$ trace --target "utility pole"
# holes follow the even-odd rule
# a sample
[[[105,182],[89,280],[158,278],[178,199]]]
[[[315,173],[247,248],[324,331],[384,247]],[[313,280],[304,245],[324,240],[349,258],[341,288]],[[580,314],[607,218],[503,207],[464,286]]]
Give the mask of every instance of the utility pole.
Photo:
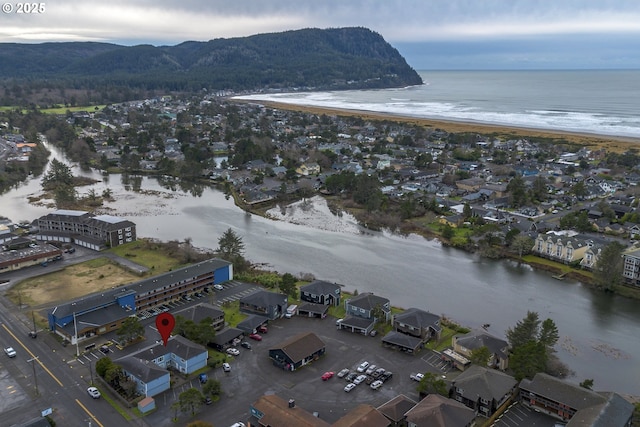
[[[35,385],[36,395],[39,395],[39,393],[37,381],[37,377],[35,368],[35,364],[39,357],[35,357],[28,360],[26,361],[29,362],[32,364],[34,380]]]
[[[93,385],[93,376],[92,363],[91,359],[89,359],[89,363],[90,377],[91,380],[90,385]]]
[[[78,337],[77,326],[76,317],[76,313],[74,312],[73,311],[74,329],[76,345],[76,357],[79,357],[80,355],[79,350]]]
[[[35,313],[36,312],[32,311],[33,328],[33,332],[36,333],[37,331],[35,317]]]

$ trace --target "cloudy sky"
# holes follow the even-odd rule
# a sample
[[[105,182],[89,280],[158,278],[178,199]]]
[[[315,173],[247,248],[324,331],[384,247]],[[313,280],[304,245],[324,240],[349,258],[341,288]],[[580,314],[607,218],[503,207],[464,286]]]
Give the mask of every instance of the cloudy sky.
[[[16,13],[20,3],[12,0],[3,0],[2,11],[0,15],[0,42],[38,43],[48,41],[99,41],[130,45],[141,44],[172,45],[189,40],[205,41],[217,38],[241,37],[261,33],[310,28],[361,26],[378,32],[406,58],[408,63],[416,69],[570,69],[593,68],[640,68],[640,0],[305,0],[56,0],[41,3],[45,11],[38,14]]]

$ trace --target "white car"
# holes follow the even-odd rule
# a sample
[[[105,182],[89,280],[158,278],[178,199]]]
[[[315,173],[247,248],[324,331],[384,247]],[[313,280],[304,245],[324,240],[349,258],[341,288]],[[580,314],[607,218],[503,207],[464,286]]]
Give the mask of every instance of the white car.
[[[349,374],[349,369],[345,368],[338,372],[337,377],[342,378]]]
[[[375,365],[371,365],[366,369],[365,373],[368,375],[372,374],[377,368],[377,366]]]
[[[363,382],[367,379],[367,376],[365,375],[360,375],[354,379],[353,382],[353,383],[357,385],[362,383]]]
[[[370,387],[374,390],[376,390],[382,386],[383,384],[384,383],[380,380],[377,380],[372,383],[371,383]]]
[[[16,351],[11,347],[6,347],[8,348],[4,348],[4,351],[8,357],[12,358],[16,356]]]
[[[420,373],[414,373],[416,374],[411,374],[410,377],[411,379],[419,382],[420,381],[424,378],[424,374]]]
[[[356,384],[352,383],[348,383],[344,388],[344,389],[345,392],[349,392],[356,387]]]
[[[369,362],[365,361],[364,360],[357,368],[357,372],[361,373],[365,372],[370,365]]]
[[[225,362],[225,363],[222,364],[222,368],[224,372],[229,372],[231,371],[231,367],[230,364]]]
[[[87,390],[88,394],[94,399],[97,399],[101,397],[101,394],[99,390],[95,387],[89,387]]]
[[[222,290],[224,289],[222,285],[218,284],[215,284],[213,285],[214,289],[218,290]]]
[[[238,349],[231,347],[226,350],[226,353],[230,355],[236,356],[240,355],[240,351]]]

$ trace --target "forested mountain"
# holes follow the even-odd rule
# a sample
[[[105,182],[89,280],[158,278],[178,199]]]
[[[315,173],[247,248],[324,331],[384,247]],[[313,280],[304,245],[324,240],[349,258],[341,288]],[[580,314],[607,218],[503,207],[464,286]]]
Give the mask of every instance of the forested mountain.
[[[216,90],[222,89],[245,90],[290,88],[329,89],[398,87],[422,83],[421,78],[406,62],[402,56],[378,34],[365,28],[338,28],[334,29],[309,29],[257,35],[241,38],[217,39],[206,42],[185,42],[175,46],[162,46],[140,45],[131,47],[105,43],[82,42],[31,44],[0,44],[0,79],[4,80],[4,89],[11,95],[11,85],[38,82],[55,87],[90,89],[99,92],[110,86],[141,90],[187,91],[204,88]]]

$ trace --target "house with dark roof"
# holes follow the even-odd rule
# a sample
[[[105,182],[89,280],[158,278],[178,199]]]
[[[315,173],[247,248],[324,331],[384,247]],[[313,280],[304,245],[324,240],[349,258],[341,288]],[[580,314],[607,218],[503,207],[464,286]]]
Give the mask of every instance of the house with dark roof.
[[[472,364],[468,369],[461,373],[456,379],[452,381],[452,386],[450,394],[452,398],[472,409],[478,414],[486,417],[490,417],[499,408],[514,394],[518,384],[514,378],[502,372]]]
[[[389,321],[391,312],[391,308],[389,299],[375,295],[370,292],[364,292],[345,301],[345,310],[347,315],[357,317],[363,318],[375,321]],[[380,319],[376,319],[374,310],[379,308],[384,318]]]
[[[520,399],[524,404],[537,411],[545,413],[565,422],[567,427],[589,426],[626,427],[632,425],[634,406],[619,395],[612,392],[596,392],[562,380],[543,373],[537,373],[532,380],[524,379],[519,383]]]
[[[208,346],[217,350],[223,350],[232,344],[235,339],[239,339],[243,337],[244,333],[242,329],[229,327],[223,329],[216,333],[215,338],[214,336],[213,341],[208,343]]]
[[[262,316],[272,320],[282,317],[285,315],[288,304],[288,297],[284,294],[261,290],[244,297],[239,300],[239,308],[241,312],[248,314],[254,314]]]
[[[423,347],[423,342],[421,338],[420,338],[394,331],[391,331],[382,338],[382,342],[383,346],[406,352],[411,354],[416,353]]]
[[[328,305],[312,303],[308,302],[302,302],[295,310],[296,314],[302,317],[321,318],[325,318],[329,310],[329,306]],[[289,309],[291,310],[291,306]]]
[[[130,356],[116,361],[116,364],[122,367],[124,375],[136,384],[136,392],[146,397],[152,397],[170,389],[170,374],[167,370],[148,360],[141,359],[134,356]]]
[[[442,329],[440,323],[441,319],[440,316],[417,308],[410,308],[400,313],[393,316],[392,325],[395,331],[408,335],[419,338],[424,342],[434,339],[439,340]]]
[[[455,400],[444,397],[437,394],[430,394],[408,411],[405,416],[408,427],[469,427],[473,426],[476,415],[474,411],[463,404]]]
[[[260,396],[258,400],[251,405],[250,410],[251,416],[250,425],[266,427],[270,426],[287,427],[329,427],[330,424],[296,405],[294,399],[286,400],[274,394]]]
[[[198,324],[205,320],[209,319],[212,328],[217,331],[222,329],[225,324],[224,312],[211,304],[207,303],[202,303],[178,312],[174,315],[183,317],[185,320],[189,320],[197,324]]]
[[[341,285],[320,280],[316,280],[308,284],[300,287],[300,299],[311,303],[336,306],[340,305],[341,299]]]
[[[483,330],[473,330],[468,333],[463,335],[455,335],[452,339],[453,350],[457,353],[469,359],[473,351],[485,346],[490,351],[490,357],[487,366],[499,369],[504,371],[508,368],[509,356],[509,345],[507,341],[498,338],[487,333]]]
[[[237,324],[237,329],[241,330],[246,334],[250,334],[255,333],[258,327],[267,323],[268,319],[263,316],[253,315],[249,315],[248,317]]]
[[[332,427],[391,427],[391,421],[382,414],[374,407],[368,404],[360,404],[332,424]]]
[[[326,350],[326,344],[315,334],[311,332],[303,332],[288,339],[276,346],[269,349],[269,357],[275,365],[289,371],[293,371],[305,365],[310,363],[325,354]]]
[[[378,412],[385,416],[391,422],[391,426],[397,427],[406,425],[406,413],[417,404],[415,401],[402,394],[401,394],[377,407]]]

